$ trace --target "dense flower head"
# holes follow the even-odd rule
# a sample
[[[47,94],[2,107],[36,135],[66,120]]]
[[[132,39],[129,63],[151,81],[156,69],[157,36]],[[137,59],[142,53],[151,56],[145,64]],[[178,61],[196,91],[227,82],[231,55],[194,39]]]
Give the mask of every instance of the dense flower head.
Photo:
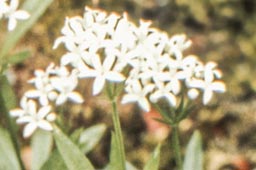
[[[27,11],[23,10],[19,10],[17,9],[19,4],[19,0],[0,0],[0,19],[4,18],[7,19],[8,19],[8,30],[10,31],[14,30],[17,24],[17,20],[24,20],[28,19],[30,15],[29,14]]]
[[[78,84],[78,74],[76,69],[73,69],[70,73],[68,70],[65,66],[59,66],[61,67],[55,66],[52,62],[46,69],[45,71],[41,70],[35,70],[35,77],[30,80],[29,79],[29,83],[33,84],[35,88],[35,89],[28,90],[24,95],[28,98],[36,99],[34,98],[39,99],[39,102],[42,106],[47,105],[51,102],[55,102],[56,105],[60,105],[64,103],[68,100],[70,100],[76,103],[80,103],[84,102],[82,97],[78,92],[74,91]]]
[[[150,103],[156,103],[161,99],[165,99],[171,107],[176,107],[177,101],[181,94],[181,90],[186,92],[189,100],[193,100],[197,98],[202,90],[203,94],[203,104],[208,104],[214,92],[225,92],[225,85],[221,80],[217,80],[221,78],[221,73],[217,68],[217,64],[213,62],[209,62],[204,65],[197,56],[193,55],[184,56],[184,51],[191,46],[192,42],[188,40],[185,34],[179,34],[169,37],[166,33],[155,28],[151,27],[151,22],[141,20],[138,27],[128,19],[126,13],[120,15],[112,13],[108,14],[104,11],[93,9],[86,7],[83,17],[77,16],[66,19],[64,27],[62,29],[62,36],[57,39],[54,44],[54,48],[57,48],[62,42],[65,46],[68,52],[61,57],[61,65],[70,65],[78,70],[78,74],[80,78],[95,78],[93,86],[93,95],[99,94],[108,80],[115,83],[124,82],[125,86],[125,93],[121,103],[137,102],[142,109],[146,111],[150,111]],[[124,68],[129,68],[128,75],[124,73]]]
[[[149,111],[152,103],[156,103],[163,99],[172,107],[177,107],[180,98],[187,94],[188,100],[195,100],[202,91],[203,104],[209,104],[214,92],[225,92],[225,85],[220,79],[222,75],[215,62],[211,61],[205,64],[195,55],[184,55],[184,51],[191,46],[192,42],[188,40],[185,34],[178,34],[170,37],[164,32],[152,27],[149,21],[140,20],[138,27],[129,20],[126,13],[119,15],[114,13],[108,14],[104,11],[85,7],[84,16],[66,17],[65,23],[61,31],[62,35],[54,42],[53,49],[57,48],[60,44],[64,44],[67,51],[61,58],[59,67],[51,64],[44,70],[36,69],[34,78],[28,81],[36,88],[27,91],[22,98],[19,108],[11,110],[10,114],[17,119],[17,123],[26,124],[24,130],[24,136],[28,137],[38,128],[50,131],[53,129],[51,122],[55,120],[56,116],[50,111],[53,105],[61,105],[70,100],[76,103],[82,103],[84,98],[75,90],[78,84],[79,78],[94,78],[93,89],[93,95],[99,95],[107,82],[124,83],[124,95],[122,99],[123,104],[132,102],[136,102],[145,111]],[[9,6],[6,0],[0,0],[0,18],[10,16]],[[13,15],[18,5],[18,0],[11,0],[11,3]],[[16,24],[16,18],[14,17],[15,21],[9,21]]]
[[[56,114],[51,111],[55,104],[56,106],[64,104],[67,100],[71,100],[72,102],[79,103],[83,103],[83,98],[78,92],[74,91],[78,84],[78,79],[77,70],[74,69],[70,72],[66,67],[62,66],[58,67],[51,63],[44,71],[39,69],[34,72],[35,77],[29,80],[28,82],[34,85],[35,88],[30,90],[26,91],[20,102],[20,108],[15,108],[10,111],[10,115],[17,118],[16,122],[19,124],[25,124],[23,135],[24,137],[28,137],[32,135],[38,127],[39,128],[48,131],[53,130],[52,122],[56,119]]]

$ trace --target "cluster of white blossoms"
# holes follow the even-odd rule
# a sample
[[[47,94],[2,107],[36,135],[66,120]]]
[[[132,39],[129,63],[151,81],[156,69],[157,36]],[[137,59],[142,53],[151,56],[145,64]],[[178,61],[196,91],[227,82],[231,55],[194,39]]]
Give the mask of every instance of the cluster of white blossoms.
[[[19,10],[17,9],[19,4],[19,0],[0,0],[0,21],[2,18],[7,19],[8,19],[8,30],[10,31],[14,30],[17,24],[17,20],[24,20],[28,19],[30,15],[29,14],[27,11],[23,10]]]
[[[144,111],[150,111],[150,103],[156,103],[161,99],[165,99],[171,107],[175,107],[181,94],[187,94],[188,98],[192,100],[198,97],[201,90],[203,93],[203,103],[206,104],[210,101],[214,92],[225,92],[225,85],[221,80],[217,80],[221,78],[221,72],[216,68],[217,64],[213,62],[209,62],[204,65],[197,56],[193,55],[183,56],[183,51],[190,47],[191,43],[183,34],[170,37],[165,33],[150,27],[151,23],[141,20],[139,26],[137,26],[128,20],[125,13],[121,16],[113,13],[109,14],[100,10],[91,9],[86,7],[85,12],[83,17],[78,16],[66,18],[64,26],[61,31],[63,35],[56,40],[52,48],[56,48],[63,43],[68,51],[61,58],[59,67],[50,64],[46,70],[35,70],[35,77],[28,82],[35,86],[35,89],[27,91],[21,101],[21,108],[11,110],[10,114],[17,118],[17,123],[26,123],[24,130],[24,136],[28,137],[38,128],[46,130],[52,130],[51,122],[55,120],[55,114],[51,112],[51,105],[60,105],[69,100],[78,103],[83,103],[83,98],[79,93],[74,91],[80,78],[94,78],[93,89],[93,95],[99,95],[107,82],[118,83],[124,83],[125,87],[125,93],[122,99],[122,104],[133,102],[137,102]],[[36,107],[37,103],[41,106],[37,112]],[[72,69],[70,72],[67,67]]]
[[[177,98],[182,90],[187,92],[189,99],[195,99],[199,94],[199,90],[203,91],[203,103],[206,104],[210,101],[214,92],[225,92],[225,84],[219,80],[221,77],[221,72],[216,68],[218,64],[211,62],[204,65],[197,56],[193,55],[183,56],[183,51],[190,47],[191,43],[183,34],[170,37],[165,33],[150,27],[151,23],[141,20],[139,26],[137,26],[128,20],[126,15],[108,14],[104,11],[92,9],[86,7],[85,12],[83,17],[77,16],[66,19],[64,27],[62,29],[62,36],[55,41],[54,48],[63,42],[68,52],[61,57],[61,65],[70,65],[79,71],[78,78],[95,78],[93,86],[93,95],[99,94],[107,81],[119,83],[120,82],[125,82],[125,93],[122,100],[122,103],[138,102],[139,106],[146,111],[150,111],[150,102],[156,103],[161,99],[166,99],[172,108],[177,105]],[[124,69],[129,67],[129,74],[125,76]]]
[[[68,99],[76,103],[83,103],[83,98],[78,92],[74,91],[78,84],[77,72],[74,68],[70,73],[66,67],[58,67],[53,65],[55,64],[51,64],[44,70],[35,70],[35,77],[28,81],[33,84],[35,88],[27,91],[22,98],[20,104],[21,108],[17,108],[10,111],[10,115],[17,118],[16,122],[19,124],[26,124],[23,133],[23,137],[28,137],[32,135],[34,131],[38,128],[49,131],[53,130],[52,123],[56,118],[56,114],[51,111],[54,105],[58,106],[64,104]],[[40,108],[36,111],[39,104]]]

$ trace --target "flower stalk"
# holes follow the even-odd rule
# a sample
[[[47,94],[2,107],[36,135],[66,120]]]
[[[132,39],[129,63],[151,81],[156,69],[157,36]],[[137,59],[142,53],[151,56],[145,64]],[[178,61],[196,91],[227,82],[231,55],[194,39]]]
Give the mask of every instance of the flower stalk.
[[[117,110],[117,103],[115,99],[112,99],[112,108],[113,110],[112,115],[112,119],[114,126],[114,130],[117,136],[117,145],[119,152],[120,150],[120,154],[121,160],[122,170],[125,170],[125,155],[124,144],[122,134],[120,122],[119,116]]]
[[[183,164],[182,161],[181,152],[180,145],[179,136],[178,125],[174,126],[171,125],[172,129],[172,147],[174,151],[175,160],[177,165],[178,170],[183,170],[182,165]]]

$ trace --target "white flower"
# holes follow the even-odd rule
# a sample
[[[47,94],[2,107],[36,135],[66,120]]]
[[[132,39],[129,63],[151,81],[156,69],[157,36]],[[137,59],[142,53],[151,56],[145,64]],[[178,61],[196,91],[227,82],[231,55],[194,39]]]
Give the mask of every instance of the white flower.
[[[187,56],[181,60],[176,60],[179,64],[178,63],[177,67],[179,70],[177,74],[178,74],[177,76],[181,79],[185,79],[185,81],[191,81],[189,80],[195,76],[200,75],[202,72],[204,68],[203,69],[203,64],[198,60],[197,56],[193,55],[188,55],[190,56]]]
[[[8,11],[4,14],[6,18],[8,18],[9,19],[8,24],[8,30],[10,31],[14,30],[17,24],[17,20],[24,20],[28,19],[30,15],[29,14],[27,11],[21,10],[17,10],[19,3],[19,1],[17,0],[11,0],[10,2],[10,6],[8,7]]]
[[[190,40],[186,40],[186,35],[182,34],[178,35],[174,35],[173,38],[172,36],[169,42],[170,43],[169,45],[169,49],[171,54],[175,54],[176,56],[176,57],[180,58],[179,57],[184,50],[191,46],[192,42]]]
[[[150,96],[150,101],[156,103],[159,99],[164,98],[167,100],[170,105],[170,106],[175,107],[176,105],[176,97],[173,92],[173,86],[171,82],[166,83],[168,84],[162,84],[164,83],[160,84],[160,82],[157,86],[157,88]]]
[[[51,78],[51,83],[54,89],[58,91],[59,94],[58,95],[56,99],[56,105],[60,105],[67,101],[68,99],[71,100],[76,103],[80,103],[84,102],[82,96],[77,92],[73,90],[77,87],[78,82],[77,77],[75,70],[68,76],[61,76],[63,77],[56,76]]]
[[[113,68],[114,71],[120,72],[127,66],[130,61],[130,60],[133,56],[131,52],[127,48],[123,48],[119,49],[113,46],[111,46],[109,45],[105,50],[105,55],[107,56],[111,56],[116,58],[116,62]],[[111,41],[108,43],[111,44]]]
[[[200,88],[204,91],[203,98],[203,104],[205,104],[205,105],[211,100],[213,93],[213,92],[217,92],[221,93],[225,92],[225,84],[223,82],[219,81],[210,82],[199,80],[195,81],[190,84],[194,84],[190,86],[197,88],[195,87]]]
[[[171,107],[175,107],[177,98],[181,90],[185,90],[190,99],[195,99],[198,95],[198,89],[203,89],[205,92],[204,99],[204,103],[208,103],[211,97],[212,91],[223,91],[224,87],[214,80],[215,78],[219,79],[222,73],[215,68],[217,64],[210,62],[204,66],[198,58],[193,55],[183,56],[183,51],[191,46],[191,41],[183,34],[175,35],[169,38],[167,33],[159,31],[158,29],[152,28],[150,22],[141,20],[138,26],[129,21],[125,12],[122,16],[115,14],[108,15],[103,11],[93,9],[86,7],[83,17],[77,17],[67,18],[62,31],[63,36],[57,39],[54,46],[55,49],[60,43],[64,43],[68,52],[62,56],[61,63],[63,65],[71,64],[71,66],[79,70],[79,78],[95,78],[93,85],[93,95],[99,94],[104,87],[106,81],[119,82],[125,81],[125,89],[126,93],[123,99],[123,103],[136,102],[145,110],[149,110],[150,106],[148,99],[149,96],[151,102],[156,102],[161,98],[166,98]],[[126,67],[130,68],[127,79],[122,73]]]
[[[198,88],[204,91],[203,98],[203,104],[208,104],[211,99],[213,95],[213,92],[217,92],[222,93],[226,91],[226,89],[225,84],[221,81],[214,81],[214,78],[219,76],[219,71],[217,70],[215,70],[216,64],[212,62],[210,62],[206,64],[203,74],[203,79],[194,79],[190,81],[189,80],[188,86],[194,88]]]
[[[38,128],[48,131],[54,130],[49,120],[54,121],[55,119],[55,114],[50,112],[51,111],[51,107],[49,106],[45,106],[41,107],[37,112],[36,103],[36,102],[32,100],[28,100],[22,104],[22,109],[19,110],[19,112],[23,112],[23,113],[19,115],[16,121],[19,124],[26,124],[24,128],[23,135],[25,138],[31,136],[35,131]],[[10,111],[11,115],[13,115],[13,116],[17,113],[18,109],[15,109]],[[51,119],[47,119],[48,115]]]
[[[107,56],[104,61],[102,65],[100,59],[100,58],[98,55],[93,58],[92,59],[92,64],[93,68],[80,73],[80,77],[82,78],[95,77],[94,83],[93,86],[93,95],[95,95],[99,94],[102,90],[105,84],[105,82],[106,80],[114,82],[121,82],[125,80],[125,78],[121,73],[114,71],[111,70],[115,61],[115,57],[113,56]]]
[[[147,95],[154,89],[154,85],[153,84],[149,84],[142,86],[139,80],[134,80],[131,85],[130,83],[129,86],[126,87],[126,92],[128,93],[124,95],[122,99],[122,104],[130,103],[133,102],[137,102],[142,109],[147,112],[150,111],[150,104],[147,98]]]
[[[125,15],[124,13],[123,18],[119,19],[118,23],[117,23],[115,31],[114,31],[112,36],[111,34],[111,39],[113,42],[114,43],[120,44],[121,48],[123,48],[132,49],[135,45],[137,38],[134,33],[135,28],[136,29],[135,25],[128,21],[126,13]]]
[[[52,100],[54,99],[56,95],[52,86],[50,82],[50,73],[52,70],[53,65],[49,65],[46,71],[40,70],[36,70],[35,73],[35,78],[31,79],[29,82],[34,84],[34,85],[36,89],[34,89],[30,90],[25,93],[25,96],[29,98],[38,98],[41,105],[48,105],[49,103],[49,99]]]
[[[20,102],[20,106],[21,108],[12,109],[10,112],[10,115],[13,117],[21,117],[26,114],[31,112],[31,107],[29,107],[28,99],[24,96],[23,96]]]
[[[61,31],[63,35],[55,40],[53,47],[53,49],[57,48],[58,47],[60,43],[64,43],[66,48],[69,50],[72,50],[76,44],[79,44],[83,42],[86,36],[85,33],[87,33],[83,30],[82,21],[83,21],[81,17],[75,16],[77,17],[70,18],[66,17],[65,22],[65,24]]]
[[[75,68],[81,71],[84,70],[88,69],[87,65],[85,64],[83,60],[83,56],[87,56],[88,52],[84,51],[83,49],[79,49],[79,47],[74,47],[77,49],[75,49],[71,52],[69,52],[62,56],[61,61],[61,65],[65,66],[69,64],[70,64]]]

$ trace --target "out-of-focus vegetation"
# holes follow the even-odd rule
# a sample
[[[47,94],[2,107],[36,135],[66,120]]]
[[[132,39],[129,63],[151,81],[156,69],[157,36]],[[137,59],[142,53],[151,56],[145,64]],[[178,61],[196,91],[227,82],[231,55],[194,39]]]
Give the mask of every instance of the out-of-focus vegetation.
[[[242,169],[241,166],[252,169],[256,161],[256,102],[255,98],[256,86],[256,1],[252,0],[199,0],[195,1],[187,0],[122,0],[118,1],[112,0],[57,0],[50,7],[41,19],[25,37],[17,48],[29,48],[32,55],[25,63],[16,65],[14,71],[17,76],[16,93],[20,96],[27,88],[26,82],[32,75],[34,69],[46,67],[52,61],[58,63],[59,58],[63,53],[63,49],[52,50],[53,42],[59,35],[66,16],[82,15],[84,5],[101,8],[108,11],[121,13],[126,11],[131,19],[138,23],[140,18],[152,20],[154,26],[170,34],[186,33],[193,43],[189,50],[205,61],[212,60],[217,62],[222,70],[227,87],[227,93],[217,96],[210,106],[206,107],[198,106],[188,119],[184,120],[180,125],[182,146],[186,146],[189,138],[194,130],[198,129],[202,132],[205,156],[205,169],[212,170]],[[145,116],[136,109],[130,106],[120,106],[122,124],[126,146],[127,158],[140,168],[150,156],[151,152],[162,137],[161,134],[166,134],[169,139],[171,131],[164,129],[153,133],[148,127],[148,122],[144,120]],[[89,126],[95,123],[104,122],[111,128],[110,111],[103,97],[98,97],[96,101],[90,99],[90,90],[87,85],[82,84],[80,88],[88,98],[83,106],[72,106],[67,112],[72,113],[69,117],[74,127],[83,126]],[[96,166],[101,167],[108,161],[108,147],[110,143],[110,129],[103,140],[89,156]],[[160,169],[170,169],[174,164],[168,140],[163,140]]]

